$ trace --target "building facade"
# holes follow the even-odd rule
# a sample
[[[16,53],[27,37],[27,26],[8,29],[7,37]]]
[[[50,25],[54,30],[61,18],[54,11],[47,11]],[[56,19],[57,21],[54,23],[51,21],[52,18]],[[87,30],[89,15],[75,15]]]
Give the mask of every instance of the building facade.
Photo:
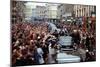
[[[36,6],[36,9],[34,10],[35,11],[34,13],[37,13],[35,14],[36,15],[36,18],[43,19],[45,18],[45,10],[46,10],[46,7],[45,6]],[[36,11],[35,10],[36,10]]]
[[[56,16],[60,19],[61,18],[67,18],[68,16],[72,16],[74,7],[74,5],[70,4],[60,4],[57,9],[58,9],[58,16]]]
[[[92,12],[95,12],[95,6],[89,5],[74,5],[74,11],[75,17],[81,17],[85,16],[86,17],[90,17]]]
[[[25,13],[25,20],[30,21],[32,16],[33,11],[33,7],[31,7],[35,5],[31,4],[28,4],[28,2],[24,5],[26,5],[26,7],[24,11]]]
[[[49,20],[47,21],[54,22],[57,20],[57,4],[46,4],[45,17],[47,19]]]
[[[40,20],[44,20],[45,18],[45,13],[46,7],[44,6],[36,6],[36,7],[32,9],[32,17],[31,15],[32,19],[33,20],[37,20],[35,19]]]
[[[44,19],[49,21],[52,22],[56,21],[57,17],[57,5],[53,4],[46,4],[45,6],[41,6],[37,5],[33,10],[32,8],[32,19],[39,19],[44,20]]]
[[[16,1],[12,1],[12,9],[11,7],[12,15],[12,22],[23,22],[25,20],[25,16],[24,9],[26,8],[25,3],[26,2]]]

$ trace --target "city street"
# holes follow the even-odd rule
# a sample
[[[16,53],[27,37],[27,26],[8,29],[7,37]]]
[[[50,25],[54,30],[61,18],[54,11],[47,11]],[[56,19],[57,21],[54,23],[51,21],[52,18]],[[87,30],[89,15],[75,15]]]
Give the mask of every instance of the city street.
[[[12,54],[12,65],[15,66],[35,65],[50,64],[71,63],[84,62],[92,61],[95,61],[96,59],[96,6],[90,5],[69,4],[60,4],[48,3],[44,3],[20,1],[12,1],[12,18],[11,16],[12,23],[11,30],[12,38],[11,36]]]

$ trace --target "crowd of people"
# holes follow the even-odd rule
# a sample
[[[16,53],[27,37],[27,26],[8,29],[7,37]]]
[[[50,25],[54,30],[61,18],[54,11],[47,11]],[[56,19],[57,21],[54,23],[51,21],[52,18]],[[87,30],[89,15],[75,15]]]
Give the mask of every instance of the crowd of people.
[[[51,45],[51,50],[50,54],[53,56],[51,56],[53,59],[56,53],[53,52],[55,52],[54,48],[56,48],[55,43],[56,45],[56,37],[52,35],[50,35],[50,33],[48,31],[48,27],[47,23],[43,23],[36,22],[34,23],[16,23],[12,24],[12,64],[16,66],[21,65],[21,66],[24,65],[43,64],[48,63],[48,57],[49,49],[48,47],[50,43]]]
[[[50,30],[48,28],[48,24],[44,22],[37,22],[31,23],[23,22],[21,23],[13,23],[12,26],[12,65],[17,66],[27,65],[44,64],[52,63],[56,62],[57,49],[59,48],[58,46],[59,36],[71,36],[72,38],[72,40],[73,48],[78,49],[76,48],[81,48],[86,50],[87,51],[85,61],[93,61],[95,60],[96,50],[95,52],[96,46],[96,35],[95,30],[96,29],[92,30],[91,25],[88,31],[84,32],[83,33],[82,26],[83,25],[78,25],[74,23],[62,23],[62,22],[54,24],[59,28],[60,28],[60,32],[59,33],[56,29],[53,33],[50,33]],[[50,62],[50,60],[53,60],[53,62]],[[91,31],[89,31],[90,29]],[[50,57],[51,55],[51,59]]]
[[[95,59],[96,55],[96,33],[95,24],[94,25],[92,24],[93,25],[90,24],[89,23],[86,31],[84,31],[82,24],[72,23],[67,23],[63,22],[61,23],[57,23],[56,26],[61,29],[60,33],[58,33],[62,36],[65,36],[63,35],[67,36],[71,36],[72,38],[72,43],[74,48],[75,46],[75,50],[77,48],[81,48],[85,50],[86,50],[86,56],[87,56],[85,60],[83,61],[95,61],[96,57]],[[94,23],[96,22],[92,22]]]

